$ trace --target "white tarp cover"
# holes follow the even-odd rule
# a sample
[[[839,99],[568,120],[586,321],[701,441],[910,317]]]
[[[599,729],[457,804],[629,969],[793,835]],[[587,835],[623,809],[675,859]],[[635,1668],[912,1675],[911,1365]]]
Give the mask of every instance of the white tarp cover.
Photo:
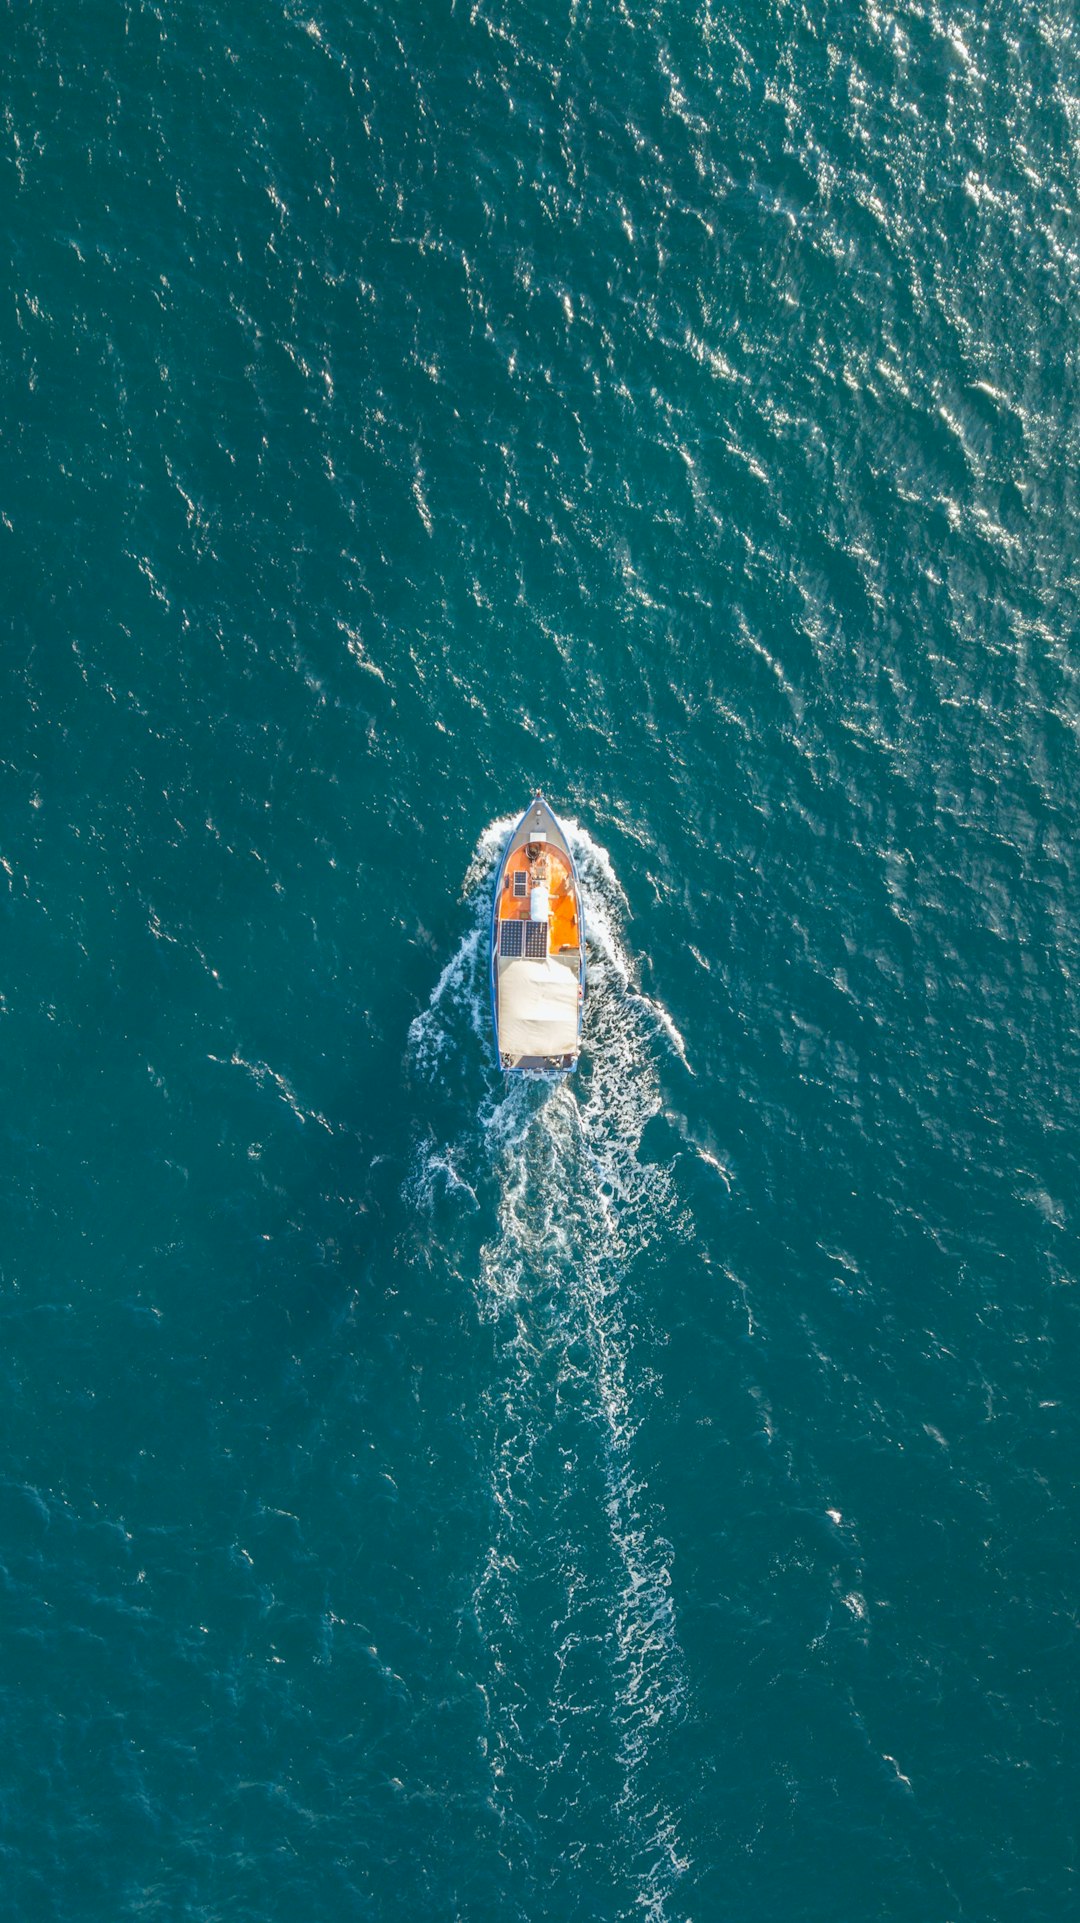
[[[500,962],[498,979],[499,1051],[513,1056],[547,1057],[576,1052],[578,1041],[578,974],[550,957],[542,962],[522,958]]]

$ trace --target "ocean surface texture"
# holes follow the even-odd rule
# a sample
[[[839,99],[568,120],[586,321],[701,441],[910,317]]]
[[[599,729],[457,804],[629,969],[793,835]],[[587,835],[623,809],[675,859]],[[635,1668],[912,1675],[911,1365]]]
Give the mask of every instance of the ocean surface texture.
[[[0,21],[0,144],[6,292],[0,305],[0,861],[4,1212],[0,1249],[0,1913],[14,1923],[1061,1923],[1080,1914],[1080,1346],[1077,1321],[1080,44],[1066,0],[731,0],[397,0],[224,6],[220,0],[8,0]],[[582,1070],[563,1085],[509,1084],[492,1067],[483,936],[495,853],[536,787],[569,823],[586,893],[590,979]]]

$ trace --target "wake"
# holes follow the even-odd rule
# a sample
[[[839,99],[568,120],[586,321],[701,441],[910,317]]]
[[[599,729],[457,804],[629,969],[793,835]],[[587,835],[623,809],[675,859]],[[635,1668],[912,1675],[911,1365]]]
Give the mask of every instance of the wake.
[[[633,1271],[652,1245],[679,1228],[671,1171],[641,1158],[641,1136],[662,1101],[653,1055],[660,1032],[685,1062],[683,1043],[665,1011],[641,993],[619,931],[626,902],[606,852],[578,825],[566,824],[582,884],[589,949],[584,1041],[586,1073],[552,1084],[505,1080],[493,1067],[469,1125],[446,1141],[429,1135],[417,1154],[412,1180],[413,1201],[429,1208],[440,1191],[480,1209],[482,1188],[494,1181],[498,1220],[481,1250],[474,1288],[478,1316],[494,1332],[495,1364],[480,1412],[489,1447],[492,1535],[471,1602],[489,1660],[487,1741],[493,1805],[512,1837],[518,1829],[554,1824],[560,1838],[581,1837],[569,1859],[609,1884],[620,1908],[660,1923],[687,1864],[676,1821],[658,1788],[659,1750],[683,1714],[686,1689],[672,1597],[670,1544],[635,1465],[635,1442],[654,1381],[637,1356]],[[414,1071],[433,1083],[476,1047],[490,1052],[486,957],[490,874],[512,823],[499,821],[484,832],[465,881],[472,922],[409,1034]]]

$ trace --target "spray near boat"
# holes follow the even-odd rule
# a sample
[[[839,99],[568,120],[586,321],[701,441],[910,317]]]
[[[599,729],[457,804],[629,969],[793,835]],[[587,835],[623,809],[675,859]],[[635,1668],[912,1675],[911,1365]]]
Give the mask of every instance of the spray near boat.
[[[507,1072],[543,1074],[574,1071],[579,1060],[586,976],[585,935],[580,884],[567,836],[546,799],[538,792],[512,831],[495,873],[491,925],[491,992],[497,1063]]]

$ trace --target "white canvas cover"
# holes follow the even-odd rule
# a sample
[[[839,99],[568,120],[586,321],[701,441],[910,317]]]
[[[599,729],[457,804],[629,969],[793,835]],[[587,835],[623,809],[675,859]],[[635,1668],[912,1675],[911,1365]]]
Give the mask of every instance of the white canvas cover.
[[[512,1056],[548,1057],[577,1052],[578,1039],[578,974],[551,958],[539,962],[523,958],[499,962],[498,987],[499,1051]]]

